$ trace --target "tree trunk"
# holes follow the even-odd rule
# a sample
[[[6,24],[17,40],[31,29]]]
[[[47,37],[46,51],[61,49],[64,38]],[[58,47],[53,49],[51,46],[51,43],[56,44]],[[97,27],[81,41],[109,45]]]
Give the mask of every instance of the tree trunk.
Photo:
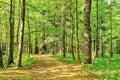
[[[99,27],[100,31],[99,29],[100,42],[99,45],[100,43],[100,54],[103,58],[104,56],[104,49],[103,51],[104,46],[103,35],[102,34],[103,32],[102,27],[101,23],[102,25],[102,23],[100,21],[100,29]]]
[[[110,57],[113,57],[113,51],[112,38],[112,31],[113,33],[112,24],[112,2],[110,2],[109,10],[110,18]]]
[[[92,1],[90,0],[85,0],[85,4],[84,13],[84,63],[87,64],[91,64],[92,63],[91,56],[91,51],[92,53],[91,48],[91,33],[90,20],[91,6]]]
[[[21,18],[21,0],[19,0],[19,11],[18,9],[19,13],[18,15],[19,17],[17,30],[17,34],[16,41],[18,46],[19,44],[19,31]],[[18,52],[18,48],[17,46],[17,50]]]
[[[0,48],[0,68],[4,67],[3,66],[2,54],[1,47]]]
[[[29,36],[28,47],[28,57],[30,57],[30,53],[32,53],[32,49],[31,40],[31,35],[30,30],[31,32],[30,28],[30,24],[29,17],[27,19],[28,25]],[[28,13],[28,17],[29,15],[29,11],[26,13]]]
[[[65,25],[64,27],[65,23],[65,19],[64,10],[64,3],[62,6],[62,25],[63,29],[62,38],[62,53],[63,57],[66,57],[66,53],[65,44]]]
[[[38,54],[39,53],[38,44],[37,35],[35,38],[35,53]]]
[[[98,38],[98,18],[99,20],[98,15],[98,10],[99,12],[98,7],[98,0],[96,2],[96,15],[97,13],[96,18],[97,21],[96,26],[96,57],[98,57],[98,49],[99,45]]]
[[[52,42],[52,54],[55,55],[55,44],[56,43]]]
[[[46,54],[46,50],[45,39],[46,35],[45,37],[46,33],[45,35],[45,27],[43,27],[42,30],[43,31],[42,36],[42,48],[41,46],[42,50],[41,54],[42,52],[42,54]]]
[[[73,60],[75,60],[74,49],[73,41],[74,33],[73,34],[74,29],[73,18],[73,16],[71,12],[70,12],[72,20],[71,18],[71,51]]]
[[[46,54],[46,45],[44,43],[42,46],[42,54]]]
[[[7,67],[12,63],[14,63],[13,59],[14,47],[14,27],[15,21],[14,20],[14,16],[15,12],[14,14],[15,10],[15,8],[14,10],[15,6],[14,3],[15,5],[14,0],[10,0],[10,16],[9,20],[10,26],[10,42],[9,46],[10,44],[9,48],[10,46],[9,51],[8,58]]]
[[[80,61],[79,49],[79,45],[78,32],[78,0],[76,0],[76,48],[77,60],[78,64],[82,63]]]
[[[100,53],[102,57],[104,56],[103,47],[103,39],[102,32],[102,28],[100,31]]]
[[[18,67],[22,67],[21,63],[22,65],[22,54],[23,46],[24,34],[25,20],[25,0],[22,0],[22,4],[21,13],[21,21],[20,32],[20,36],[19,45],[19,49],[17,58],[17,62],[16,66]]]

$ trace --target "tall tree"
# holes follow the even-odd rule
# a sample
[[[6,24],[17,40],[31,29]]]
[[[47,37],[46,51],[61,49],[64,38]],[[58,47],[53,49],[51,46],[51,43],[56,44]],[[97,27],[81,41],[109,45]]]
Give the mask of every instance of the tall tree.
[[[10,16],[9,20],[10,26],[10,44],[9,48],[10,46],[9,51],[8,60],[7,67],[12,63],[14,63],[13,59],[14,47],[14,27],[15,23],[14,18],[15,12],[14,14],[15,10],[15,1],[14,0],[10,0]]]
[[[30,26],[30,22],[29,15],[29,11],[27,11],[27,13],[28,17],[27,17],[28,29],[29,34],[28,37],[29,38],[28,41],[28,57],[30,57],[30,53],[32,53],[32,49],[31,40],[31,35],[30,30],[31,32]]]
[[[100,38],[100,53],[102,57],[104,56],[104,52],[103,48],[104,46],[103,37],[102,32],[103,34],[101,23],[100,21],[100,32],[99,30],[100,34],[99,32]]]
[[[109,10],[110,20],[110,57],[113,57],[113,51],[112,38],[112,31],[113,33],[112,24],[112,0],[110,0]]]
[[[2,54],[1,47],[0,48],[0,68],[4,67],[3,66]]]
[[[45,40],[46,36],[45,31],[45,26],[43,26],[42,31],[43,31],[42,34],[42,54],[46,54],[46,47]]]
[[[65,13],[64,8],[64,4],[62,4],[62,25],[63,29],[62,38],[62,51],[63,57],[66,57],[66,53],[65,42]]]
[[[19,5],[18,16],[19,16],[18,23],[17,31],[17,35],[16,40],[18,46],[19,44],[19,33],[20,23],[21,19],[20,21],[21,15],[21,0],[19,0]],[[18,48],[17,46],[17,50],[18,52]]]
[[[70,7],[71,5],[70,10],[71,22],[71,51],[73,60],[75,60],[74,49],[73,41],[74,39],[74,22],[73,24],[74,20],[73,15],[74,17],[74,15],[72,11],[72,0],[71,0],[71,4]]]
[[[84,63],[87,64],[91,64],[92,63],[91,54],[91,33],[90,20],[91,6],[92,0],[85,0],[84,14]]]
[[[38,44],[37,33],[37,26],[36,28],[35,39],[35,53],[38,54],[39,52],[38,48]]]
[[[22,64],[22,54],[23,46],[24,34],[25,20],[25,0],[22,0],[21,13],[21,20],[20,33],[19,45],[19,49],[17,58],[17,62],[16,66],[18,67],[22,67],[21,62]]]
[[[80,64],[80,60],[79,49],[79,45],[78,32],[78,0],[76,0],[76,51],[78,64]]]
[[[98,7],[98,0],[96,0],[96,21],[97,19],[96,28],[96,50],[95,48],[96,53],[96,57],[98,57],[98,49],[99,45],[98,38],[99,34],[98,36],[98,21],[99,17],[98,19],[99,15],[98,17],[98,10],[99,12]]]

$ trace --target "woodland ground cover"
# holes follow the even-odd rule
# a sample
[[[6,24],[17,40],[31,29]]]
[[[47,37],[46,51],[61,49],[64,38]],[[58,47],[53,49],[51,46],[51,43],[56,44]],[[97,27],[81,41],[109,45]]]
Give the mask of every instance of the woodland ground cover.
[[[24,53],[23,56],[23,60],[22,60],[23,62],[23,66],[22,67],[24,68],[29,66],[38,61],[37,60],[35,57],[34,58],[32,54],[31,57],[28,57],[26,53]],[[4,63],[4,68],[0,68],[0,71],[8,71],[10,69],[8,68],[6,68],[7,56],[8,55],[4,55],[3,58],[3,62],[4,60],[3,65]],[[12,64],[10,68],[11,69],[11,68],[15,68],[16,62]],[[18,59],[17,58],[17,54],[14,55],[14,60]]]
[[[111,58],[109,55],[110,54],[105,54],[104,57],[100,57],[96,58],[93,64],[87,64],[89,65],[83,64],[82,65],[80,69],[80,72],[85,72],[89,73],[92,77],[102,79],[107,79],[110,80],[108,79],[115,80],[119,80],[120,78],[120,69],[119,71],[120,65],[120,61],[119,63],[120,59],[120,55],[119,54],[115,54],[114,57]],[[67,58],[60,57],[62,56],[57,55],[54,57],[63,62],[69,63],[67,64],[72,64],[77,65],[77,62],[72,60],[72,58],[71,54],[68,53],[66,57]],[[81,55],[81,58],[83,58],[83,55]]]

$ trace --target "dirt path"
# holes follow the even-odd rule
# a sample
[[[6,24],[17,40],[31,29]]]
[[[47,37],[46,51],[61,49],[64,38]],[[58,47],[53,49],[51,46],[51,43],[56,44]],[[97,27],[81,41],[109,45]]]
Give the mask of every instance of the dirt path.
[[[54,58],[53,58],[49,55],[36,55],[38,56],[34,56],[38,59],[38,62],[27,68],[21,70],[17,70],[13,69],[8,71],[2,72],[0,72],[0,80],[96,80],[92,78],[91,79],[90,75],[89,75],[85,73],[82,73],[78,70],[80,70],[80,66],[70,65],[64,63],[59,61]]]

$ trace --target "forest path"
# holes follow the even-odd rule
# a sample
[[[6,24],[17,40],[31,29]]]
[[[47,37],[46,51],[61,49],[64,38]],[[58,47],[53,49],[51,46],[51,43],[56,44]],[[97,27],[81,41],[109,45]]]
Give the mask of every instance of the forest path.
[[[39,60],[34,64],[28,67],[21,70],[12,69],[8,71],[2,72],[0,72],[0,80],[96,80],[92,78],[91,78],[89,74],[83,72],[83,73],[80,72],[79,69],[80,71],[80,66],[77,66],[68,64],[61,62],[56,59],[52,57],[50,56],[52,55],[35,55],[33,56]]]

